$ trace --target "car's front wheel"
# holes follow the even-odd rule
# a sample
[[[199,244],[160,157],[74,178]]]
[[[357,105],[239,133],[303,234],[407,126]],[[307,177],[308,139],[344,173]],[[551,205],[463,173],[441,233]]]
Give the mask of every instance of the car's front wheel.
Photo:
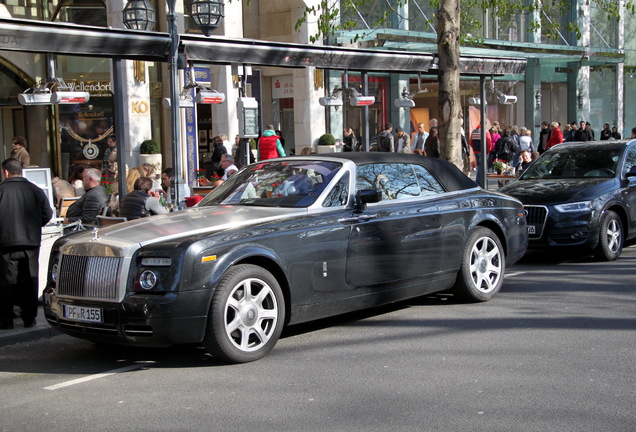
[[[488,301],[499,291],[503,283],[505,271],[505,259],[501,243],[497,236],[490,229],[483,227],[477,227],[470,235],[464,249],[461,266],[452,292],[463,300],[478,302]]]
[[[598,244],[594,250],[594,254],[597,259],[605,261],[612,261],[617,259],[621,254],[624,241],[624,235],[621,220],[616,212],[609,210],[602,216],[600,224]]]
[[[283,328],[285,311],[284,298],[279,284],[273,275],[261,267],[253,265],[237,265],[229,270],[223,277],[217,286],[212,300],[204,342],[205,348],[215,357],[224,361],[235,363],[242,363],[257,360],[265,356],[276,344]]]

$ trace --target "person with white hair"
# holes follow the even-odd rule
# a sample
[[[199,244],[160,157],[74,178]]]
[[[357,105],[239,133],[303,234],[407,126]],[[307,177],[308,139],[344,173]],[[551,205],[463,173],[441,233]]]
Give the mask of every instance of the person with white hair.
[[[79,220],[84,224],[96,224],[98,216],[103,208],[109,205],[109,195],[105,189],[101,184],[102,175],[100,171],[94,168],[89,168],[84,171],[82,180],[85,191],[85,194],[69,207],[64,222],[67,223],[75,222]]]

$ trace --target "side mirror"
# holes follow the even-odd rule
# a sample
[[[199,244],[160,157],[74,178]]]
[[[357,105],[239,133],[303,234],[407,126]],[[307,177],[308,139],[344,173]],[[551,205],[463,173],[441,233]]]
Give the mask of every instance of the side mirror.
[[[627,178],[631,177],[635,177],[636,175],[636,165],[633,165],[627,173],[626,176]]]
[[[358,211],[362,211],[366,210],[368,203],[376,203],[382,201],[382,191],[379,189],[364,189],[357,192],[355,196],[355,209]]]

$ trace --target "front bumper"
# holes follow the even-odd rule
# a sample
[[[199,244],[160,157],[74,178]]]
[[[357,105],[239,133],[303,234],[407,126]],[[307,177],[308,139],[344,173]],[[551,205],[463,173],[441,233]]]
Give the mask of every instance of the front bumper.
[[[570,213],[558,212],[551,207],[545,206],[524,206],[528,212],[527,221],[529,232],[529,248],[566,247],[595,247],[598,241],[598,221],[593,212]]]
[[[158,295],[128,295],[122,302],[114,303],[110,302],[62,297],[49,293],[44,293],[44,314],[47,321],[52,327],[63,333],[90,341],[153,347],[162,347],[179,344],[198,343],[202,341],[206,328],[209,297],[203,290],[178,294],[170,293]],[[63,314],[64,305],[102,309],[103,322],[99,323],[78,321],[66,318]]]

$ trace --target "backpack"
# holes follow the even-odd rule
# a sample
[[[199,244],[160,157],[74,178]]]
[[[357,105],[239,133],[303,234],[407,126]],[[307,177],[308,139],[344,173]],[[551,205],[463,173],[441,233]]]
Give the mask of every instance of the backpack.
[[[515,144],[511,137],[505,137],[500,140],[502,140],[500,148],[497,154],[497,158],[508,161],[512,160],[513,153]]]
[[[385,152],[390,152],[391,150],[391,136],[390,132],[384,131],[379,135],[378,140],[378,144],[377,145],[378,151]]]

